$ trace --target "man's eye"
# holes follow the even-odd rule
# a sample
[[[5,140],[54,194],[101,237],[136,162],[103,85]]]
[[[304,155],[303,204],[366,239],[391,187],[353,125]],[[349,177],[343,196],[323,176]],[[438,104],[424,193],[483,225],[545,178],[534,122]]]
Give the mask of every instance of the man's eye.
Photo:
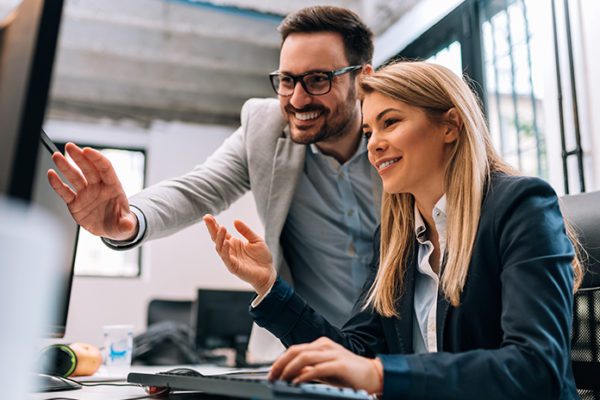
[[[293,83],[293,78],[288,76],[280,76],[280,83],[284,85],[292,85]]]
[[[306,76],[305,80],[310,84],[318,84],[323,83],[328,81],[328,77],[327,75],[319,74],[312,74],[314,75],[310,75]]]

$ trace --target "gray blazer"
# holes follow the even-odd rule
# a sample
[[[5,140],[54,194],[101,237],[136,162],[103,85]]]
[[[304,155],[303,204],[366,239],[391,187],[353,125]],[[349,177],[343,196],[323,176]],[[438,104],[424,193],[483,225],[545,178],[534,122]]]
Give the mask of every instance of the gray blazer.
[[[289,282],[293,282],[288,266],[284,259],[279,240],[304,163],[306,146],[294,143],[290,138],[287,124],[281,113],[278,101],[274,99],[250,99],[244,104],[241,114],[241,126],[202,164],[183,176],[161,182],[144,190],[130,199],[130,203],[140,209],[147,218],[147,231],[142,241],[163,237],[197,222],[207,213],[216,214],[224,210],[249,190],[253,192],[259,217],[265,228],[265,240],[273,254],[278,274]],[[381,183],[374,168],[372,174],[372,187],[375,199],[381,199]]]

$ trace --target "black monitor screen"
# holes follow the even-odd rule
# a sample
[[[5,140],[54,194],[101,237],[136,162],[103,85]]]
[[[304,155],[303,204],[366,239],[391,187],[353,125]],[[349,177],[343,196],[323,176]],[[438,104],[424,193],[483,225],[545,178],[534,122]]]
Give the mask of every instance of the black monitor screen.
[[[195,305],[196,344],[198,348],[212,349],[217,348],[235,348],[239,346],[246,346],[252,328],[253,320],[249,314],[248,307],[255,293],[244,291],[235,291],[219,290],[199,289]]]
[[[51,158],[52,153],[43,139],[50,140],[42,133],[42,140],[38,148],[36,170],[32,192],[31,204],[38,206],[52,213],[65,227],[67,237],[63,238],[65,242],[69,244],[61,256],[60,264],[61,266],[60,289],[56,292],[58,297],[54,303],[56,304],[54,315],[50,317],[50,323],[45,332],[45,336],[52,337],[62,337],[65,331],[70,295],[73,276],[74,261],[78,235],[78,226],[74,221],[69,212],[67,207],[60,197],[54,192],[47,179],[47,171],[51,168],[57,170]]]

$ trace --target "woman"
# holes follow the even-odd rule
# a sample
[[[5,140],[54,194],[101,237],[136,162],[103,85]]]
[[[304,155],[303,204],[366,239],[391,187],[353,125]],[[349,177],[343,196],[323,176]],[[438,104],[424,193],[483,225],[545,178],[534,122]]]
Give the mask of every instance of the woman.
[[[278,336],[290,348],[274,363],[269,377],[302,382],[317,379],[383,394],[383,398],[520,399],[577,399],[570,363],[569,341],[573,291],[579,284],[582,272],[560,212],[555,192],[541,179],[517,176],[495,153],[476,97],[461,79],[442,66],[419,62],[400,62],[363,77],[359,83],[363,96],[363,130],[368,142],[369,159],[380,175],[384,186],[381,226],[375,241],[376,253],[370,276],[349,320],[340,331],[319,316],[277,275],[264,241],[238,220],[234,226],[248,241],[234,238],[209,215],[204,218],[219,253],[229,270],[253,286],[258,294],[250,310],[257,323]]]

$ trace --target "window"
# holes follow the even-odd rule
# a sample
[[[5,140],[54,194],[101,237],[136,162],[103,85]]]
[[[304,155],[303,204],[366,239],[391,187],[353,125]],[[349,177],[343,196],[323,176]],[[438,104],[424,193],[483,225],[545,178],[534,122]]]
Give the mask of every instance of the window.
[[[585,191],[583,156],[577,109],[577,105],[568,2],[564,1],[564,10],[557,11],[558,0],[543,1],[533,0],[464,0],[461,4],[401,51],[397,56],[410,59],[422,59],[442,64],[467,76],[480,97],[487,116],[493,141],[503,158],[524,174],[539,176],[549,181],[561,192],[561,183],[564,187],[564,192],[569,193],[569,177],[574,178],[572,167],[577,168],[580,190]],[[559,52],[559,38],[565,35],[567,43],[569,70],[559,71],[564,54]],[[571,93],[571,99],[563,101],[562,91]],[[572,136],[566,127],[570,121],[574,127]],[[556,23],[557,19],[565,23],[565,27]],[[565,112],[570,105],[574,111]],[[560,163],[549,160],[562,160],[562,169]]]
[[[141,271],[141,248],[125,251],[116,251],[109,248],[96,237],[81,228],[79,235],[75,263],[75,274],[79,276],[133,277],[139,276]],[[97,148],[110,160],[118,176],[127,195],[130,196],[142,190],[144,186],[145,170],[145,154],[144,150],[107,148]]]
[[[450,69],[455,73],[460,76],[462,76],[462,71],[461,46],[459,41],[455,41],[446,47],[440,50],[432,56],[427,59],[426,61],[442,65]]]
[[[542,74],[538,66],[541,59],[532,55],[540,55],[537,45],[539,40],[540,24],[546,22],[532,17],[532,14],[542,14],[536,8],[543,4],[535,0],[503,1],[487,1],[482,8],[482,32],[486,78],[485,82],[486,102],[490,129],[495,145],[506,161],[525,174],[538,176],[548,179],[548,163],[545,140],[543,99],[544,95]]]

